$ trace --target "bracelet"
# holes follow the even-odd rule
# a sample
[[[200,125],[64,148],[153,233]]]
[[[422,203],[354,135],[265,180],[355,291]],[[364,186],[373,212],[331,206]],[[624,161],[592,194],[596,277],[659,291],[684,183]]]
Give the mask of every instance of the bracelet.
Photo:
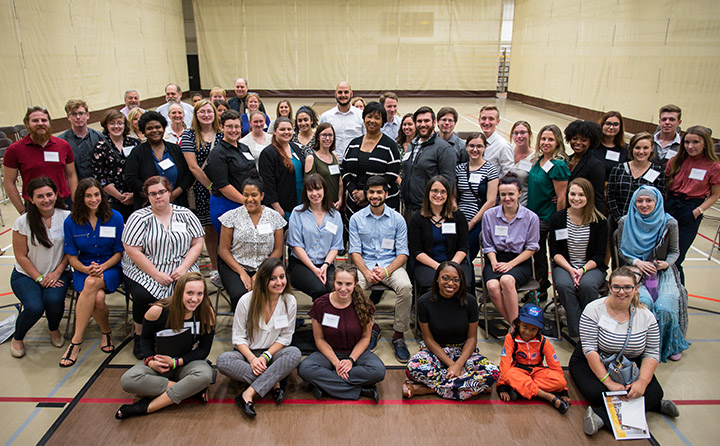
[[[209,186],[206,188],[209,190],[213,189],[212,188],[213,184],[212,181]]]
[[[326,261],[324,261],[321,266],[323,265],[327,265],[328,267],[331,266],[330,263],[329,263]]]
[[[600,380],[601,383],[605,383],[603,382],[608,378],[610,373],[609,372],[601,379]]]
[[[261,358],[262,356],[265,360],[268,365],[272,358],[272,355],[268,352],[270,351],[266,351],[262,353]]]
[[[172,358],[173,360],[173,365],[172,369],[174,370],[175,368],[176,370],[177,364],[176,358]]]
[[[584,274],[588,273],[587,272],[586,267],[584,266],[582,267],[583,273]]]
[[[351,362],[354,367],[356,363],[356,362],[351,356],[347,356],[349,357],[347,359]]]
[[[386,277],[389,277],[389,273],[386,267],[383,268],[386,274]]]
[[[35,280],[36,283],[38,283],[43,280],[44,276],[45,275],[39,275]]]
[[[702,215],[704,212],[704,210],[699,206],[695,209],[698,209],[700,214]]]

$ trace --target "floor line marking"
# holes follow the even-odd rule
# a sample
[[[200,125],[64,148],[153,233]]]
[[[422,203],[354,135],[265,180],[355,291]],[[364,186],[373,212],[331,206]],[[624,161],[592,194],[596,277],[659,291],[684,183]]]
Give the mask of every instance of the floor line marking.
[[[702,251],[694,246],[691,246],[691,249],[701,254],[707,258],[709,255],[709,254],[703,251]],[[720,264],[720,261],[719,261],[713,257],[710,257],[709,261],[710,260],[718,264]]]
[[[689,446],[693,444],[686,438],[675,424],[675,423],[671,421],[669,417],[663,415],[662,418],[683,443],[685,446]]]
[[[687,295],[690,297],[697,298],[705,300],[707,300],[715,302],[720,302],[720,299],[716,299],[708,297],[701,296],[690,294]]]
[[[697,235],[698,235],[703,238],[710,242],[715,244],[716,246],[720,246],[720,243],[716,243],[713,239],[711,239],[708,237],[698,232]]]

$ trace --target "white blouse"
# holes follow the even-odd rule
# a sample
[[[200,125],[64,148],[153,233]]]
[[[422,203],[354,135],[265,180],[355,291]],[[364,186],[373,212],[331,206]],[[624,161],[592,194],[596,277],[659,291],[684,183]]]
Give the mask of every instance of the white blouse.
[[[262,262],[270,256],[274,247],[274,232],[284,227],[287,223],[283,217],[274,210],[266,206],[263,208],[261,216],[257,226],[254,225],[246,208],[242,206],[227,212],[218,218],[223,226],[233,230],[233,238],[230,251],[237,262],[247,270],[253,271],[257,269]]]
[[[247,345],[252,350],[269,348],[273,343],[277,342],[285,346],[290,345],[295,328],[295,323],[297,308],[296,300],[293,294],[285,294],[281,296],[268,323],[261,317],[259,322],[258,329],[251,340],[247,338],[247,322],[253,292],[251,291],[240,297],[234,315],[232,335],[232,345]]]
[[[27,219],[27,214],[23,214],[16,219],[13,225],[12,230],[17,232],[27,238],[28,258],[41,275],[45,275],[53,271],[62,260],[64,253],[64,232],[63,225],[65,220],[71,213],[67,210],[55,209],[54,213],[51,219],[51,226],[49,230],[49,237],[53,245],[51,248],[47,248],[42,245],[35,239],[33,245],[33,240]],[[18,272],[30,277],[22,268],[17,262],[14,267]],[[36,277],[31,277],[34,281]]]

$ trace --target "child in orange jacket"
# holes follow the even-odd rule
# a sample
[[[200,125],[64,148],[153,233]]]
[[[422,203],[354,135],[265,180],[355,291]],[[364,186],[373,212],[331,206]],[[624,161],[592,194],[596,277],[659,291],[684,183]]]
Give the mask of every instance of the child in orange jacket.
[[[566,414],[570,406],[570,399],[568,395],[567,383],[553,347],[540,332],[544,324],[543,310],[537,306],[528,303],[520,309],[518,318],[513,321],[514,330],[506,335],[500,363],[500,370],[501,376],[498,382],[497,390],[501,399],[506,402],[517,399],[518,393],[527,400],[537,396],[548,401],[562,414]],[[543,364],[543,359],[548,363],[547,368]]]

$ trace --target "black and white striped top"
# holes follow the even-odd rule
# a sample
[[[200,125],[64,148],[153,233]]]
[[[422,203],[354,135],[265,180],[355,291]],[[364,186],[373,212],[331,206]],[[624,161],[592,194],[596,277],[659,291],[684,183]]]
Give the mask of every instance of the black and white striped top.
[[[576,225],[571,221],[569,213],[566,220],[568,235],[567,241],[569,261],[570,265],[574,268],[582,268],[587,261],[587,249],[590,237],[590,225]]]
[[[469,172],[468,163],[460,163],[455,169],[458,194],[458,207],[465,216],[468,222],[477,215],[481,207],[485,204],[487,196],[487,190],[489,181],[499,178],[498,170],[491,162],[486,161],[479,169]],[[471,183],[470,178],[471,174],[473,180],[478,179]]]
[[[166,228],[154,215],[150,206],[137,210],[130,215],[122,235],[122,242],[130,246],[141,247],[144,254],[160,272],[169,274],[182,263],[188,253],[192,239],[204,236],[204,231],[199,220],[189,209],[172,204],[171,228]],[[169,297],[173,291],[174,284],[164,287],[139,268],[125,251],[122,261],[123,272],[127,277],[141,285],[150,293],[158,299]],[[198,265],[195,261],[188,271],[199,271]]]
[[[607,311],[605,304],[608,297],[595,300],[587,305],[580,318],[579,329],[583,353],[586,355],[593,351],[610,354],[617,353],[622,349],[626,338],[628,327],[628,321],[620,323],[611,317]],[[629,342],[624,354],[631,359],[639,357],[654,359],[659,362],[659,356],[660,338],[658,325],[655,316],[646,308],[637,308],[634,318]]]

